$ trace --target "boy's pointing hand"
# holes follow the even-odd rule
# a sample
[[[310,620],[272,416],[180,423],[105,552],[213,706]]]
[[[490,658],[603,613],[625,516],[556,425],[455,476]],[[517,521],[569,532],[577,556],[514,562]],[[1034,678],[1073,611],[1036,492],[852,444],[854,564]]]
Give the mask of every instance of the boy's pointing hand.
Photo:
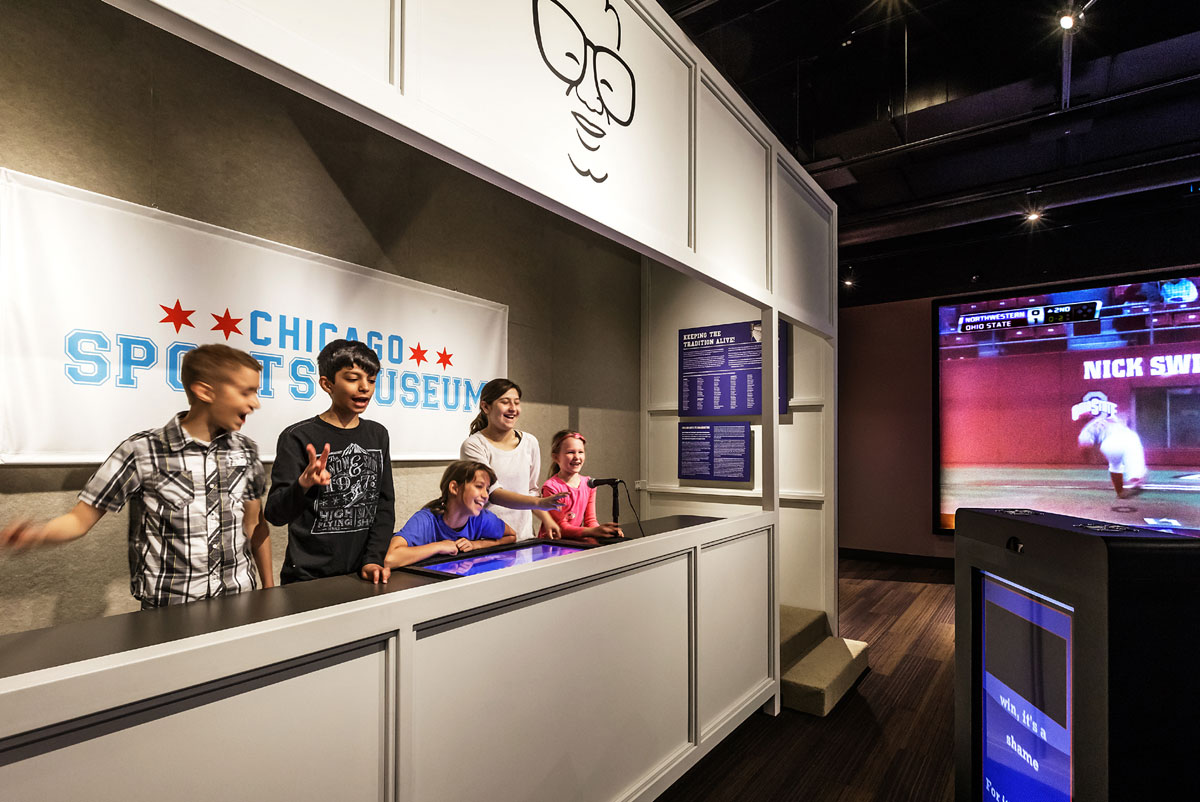
[[[44,528],[27,520],[20,520],[0,530],[0,549],[10,549],[16,552],[21,552],[38,545],[44,538]]]
[[[329,486],[332,476],[326,468],[331,446],[327,443],[319,456],[312,444],[307,444],[308,464],[300,475],[297,481],[302,488],[307,489],[315,485]]]

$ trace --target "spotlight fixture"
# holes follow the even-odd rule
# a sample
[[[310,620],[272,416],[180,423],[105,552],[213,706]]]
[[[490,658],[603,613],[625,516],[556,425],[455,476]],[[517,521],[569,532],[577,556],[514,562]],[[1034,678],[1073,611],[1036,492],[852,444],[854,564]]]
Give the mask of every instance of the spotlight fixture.
[[[1040,211],[1035,210],[1031,210],[1025,213],[1025,220],[1028,222],[1035,222],[1041,219],[1042,215]]]
[[[852,287],[854,283],[852,279],[848,278],[847,278],[843,280],[843,282],[844,286],[848,287]]]
[[[1069,31],[1075,27],[1076,19],[1073,14],[1063,14],[1059,20],[1060,27],[1065,31]]]

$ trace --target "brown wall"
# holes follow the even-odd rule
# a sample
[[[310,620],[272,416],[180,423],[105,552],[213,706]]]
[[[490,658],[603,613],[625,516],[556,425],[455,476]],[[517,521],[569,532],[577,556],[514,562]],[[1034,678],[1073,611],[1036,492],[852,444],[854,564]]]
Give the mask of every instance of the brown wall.
[[[0,166],[28,173],[509,305],[509,374],[525,391],[524,427],[537,434],[545,449],[554,430],[569,426],[588,433],[590,473],[637,477],[639,463],[640,265],[632,252],[95,0],[0,0],[4,41],[0,63]],[[126,515],[109,515],[81,542],[17,558],[0,557],[0,633],[135,609],[129,594],[124,542]],[[40,467],[0,466],[0,523],[23,515],[41,519],[67,510],[95,466]],[[399,522],[435,494],[442,465],[405,463],[395,466]],[[286,532],[274,530],[277,571]]]
[[[839,314],[838,378],[839,382],[838,483],[839,547],[938,557],[953,556],[953,538],[933,534],[932,470],[933,406],[930,301],[926,299],[842,309]]]

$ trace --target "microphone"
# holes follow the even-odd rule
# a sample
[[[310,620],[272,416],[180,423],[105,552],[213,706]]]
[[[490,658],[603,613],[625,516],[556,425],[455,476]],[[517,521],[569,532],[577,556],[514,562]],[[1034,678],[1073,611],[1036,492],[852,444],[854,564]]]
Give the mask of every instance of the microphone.
[[[612,520],[614,523],[619,521],[619,507],[618,484],[625,484],[618,478],[612,478],[598,479],[592,478],[587,481],[588,488],[595,488],[601,486],[611,486],[613,498],[612,503]]]

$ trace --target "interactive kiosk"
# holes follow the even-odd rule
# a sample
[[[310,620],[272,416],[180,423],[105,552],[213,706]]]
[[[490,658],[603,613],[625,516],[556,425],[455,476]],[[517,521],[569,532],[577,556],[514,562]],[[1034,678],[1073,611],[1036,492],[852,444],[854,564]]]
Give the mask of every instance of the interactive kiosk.
[[[959,509],[956,521],[956,799],[990,802],[1058,802],[1181,798],[1177,789],[1192,786],[1199,694],[1194,667],[1200,650],[1200,538],[1022,509]]]

